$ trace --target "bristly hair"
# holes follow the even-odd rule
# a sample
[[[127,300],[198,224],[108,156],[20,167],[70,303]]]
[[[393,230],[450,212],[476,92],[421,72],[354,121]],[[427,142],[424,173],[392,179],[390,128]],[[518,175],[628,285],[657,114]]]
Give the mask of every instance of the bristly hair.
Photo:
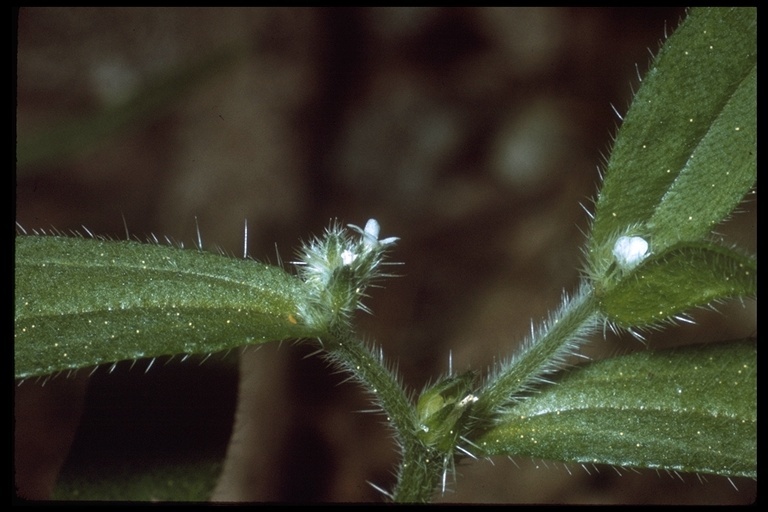
[[[353,313],[357,310],[371,312],[362,301],[366,296],[365,291],[376,279],[391,276],[382,271],[383,260],[386,252],[399,238],[393,237],[378,240],[380,227],[376,219],[369,219],[364,229],[354,225],[347,226],[352,230],[358,233],[359,237],[354,236],[336,221],[332,221],[322,237],[317,237],[302,245],[298,253],[298,260],[294,262],[300,278],[310,287],[312,299],[299,310],[300,321],[312,326],[322,327],[336,321],[349,322]]]
[[[589,283],[583,282],[576,294],[572,298],[564,295],[560,308],[537,328],[532,325],[531,334],[524,342],[518,352],[498,365],[492,372],[483,388],[479,393],[480,403],[476,405],[482,409],[490,408],[492,413],[503,413],[512,403],[521,398],[539,384],[548,383],[546,375],[566,367],[566,361],[569,356],[576,355],[578,350],[590,336],[600,330],[599,314],[595,313],[593,292]]]

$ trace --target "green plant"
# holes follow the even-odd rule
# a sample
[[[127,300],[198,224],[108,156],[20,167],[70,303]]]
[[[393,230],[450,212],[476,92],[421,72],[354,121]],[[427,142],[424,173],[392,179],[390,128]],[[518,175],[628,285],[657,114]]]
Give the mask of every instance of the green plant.
[[[683,317],[688,309],[732,297],[756,294],[756,258],[719,243],[710,233],[754,187],[756,172],[756,50],[754,9],[695,9],[658,54],[619,131],[599,194],[586,247],[583,284],[518,351],[482,380],[476,373],[444,376],[422,392],[414,403],[377,352],[360,340],[351,323],[372,281],[385,277],[383,257],[397,239],[378,240],[379,226],[375,221],[349,230],[335,223],[300,251],[297,277],[276,267],[165,246],[81,238],[18,236],[16,240],[16,378],[23,379],[125,360],[169,354],[208,353],[242,345],[289,339],[306,339],[362,384],[389,418],[402,454],[397,487],[388,494],[396,501],[428,501],[435,489],[443,488],[456,460],[465,456],[528,455],[539,458],[756,478],[756,379],[754,339],[619,357],[584,366],[551,386],[548,379],[594,332],[607,327],[636,333]]]

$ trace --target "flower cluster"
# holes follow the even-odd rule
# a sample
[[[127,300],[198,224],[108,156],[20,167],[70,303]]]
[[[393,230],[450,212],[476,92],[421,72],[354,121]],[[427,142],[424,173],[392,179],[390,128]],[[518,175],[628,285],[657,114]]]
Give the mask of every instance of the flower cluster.
[[[398,237],[391,237],[379,240],[380,227],[376,219],[369,219],[364,228],[353,225],[347,225],[360,236],[351,236],[349,231],[334,221],[326,230],[324,236],[315,239],[303,245],[298,254],[298,261],[294,262],[301,278],[310,288],[313,300],[299,312],[302,321],[310,325],[322,327],[339,320],[347,321],[356,309],[369,311],[361,302],[367,288],[375,278],[388,276],[380,271],[386,250],[397,241]]]

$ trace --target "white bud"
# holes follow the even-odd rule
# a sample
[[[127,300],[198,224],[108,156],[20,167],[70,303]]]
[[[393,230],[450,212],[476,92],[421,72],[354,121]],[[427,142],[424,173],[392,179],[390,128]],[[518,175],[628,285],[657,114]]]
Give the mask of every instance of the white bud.
[[[352,251],[348,249],[345,249],[341,254],[342,264],[346,266],[350,265],[357,258],[357,254],[356,254]]]
[[[648,256],[649,243],[644,238],[637,236],[621,236],[616,240],[613,250],[613,254],[617,262],[622,268],[629,269],[633,268]]]
[[[380,225],[375,219],[371,218],[367,222],[364,229],[364,233],[370,236],[374,240],[378,240],[379,235],[380,231]]]

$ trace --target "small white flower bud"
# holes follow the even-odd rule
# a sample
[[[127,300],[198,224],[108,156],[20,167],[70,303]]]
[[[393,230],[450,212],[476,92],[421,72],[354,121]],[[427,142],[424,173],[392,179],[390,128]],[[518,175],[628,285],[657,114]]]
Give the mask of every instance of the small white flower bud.
[[[621,236],[616,240],[613,250],[613,254],[617,262],[622,268],[629,269],[633,268],[645,259],[649,254],[649,244],[644,238],[637,236]]]

